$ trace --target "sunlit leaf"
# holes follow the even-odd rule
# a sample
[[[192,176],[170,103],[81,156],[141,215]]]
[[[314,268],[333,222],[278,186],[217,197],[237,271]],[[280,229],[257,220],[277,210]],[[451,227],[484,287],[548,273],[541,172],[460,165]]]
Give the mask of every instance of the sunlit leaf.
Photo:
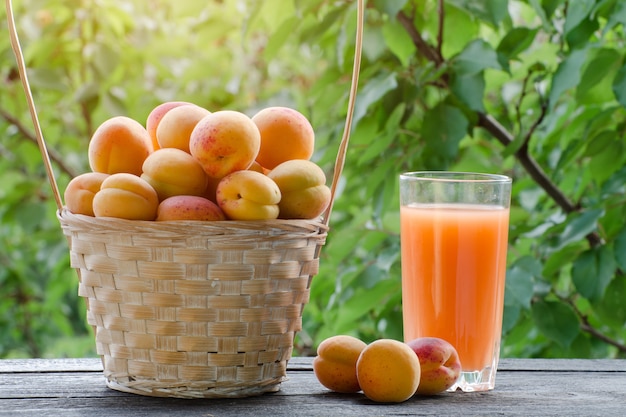
[[[473,75],[489,68],[498,69],[502,68],[498,59],[497,53],[488,43],[481,39],[477,39],[469,43],[462,52],[452,59],[452,65],[456,74],[461,75]]]
[[[597,228],[597,220],[604,214],[604,210],[600,209],[594,209],[592,210],[588,210],[579,215],[573,215],[569,220],[563,232],[559,237],[557,247],[555,248],[559,249],[571,243],[579,241]]]
[[[568,90],[578,85],[581,75],[581,68],[587,57],[587,49],[580,49],[578,50],[574,50],[558,67],[552,80],[552,85],[549,96],[550,108],[554,108],[562,94]]]
[[[403,66],[407,66],[410,58],[416,53],[416,47],[412,40],[403,27],[396,22],[389,21],[383,26],[382,31],[387,45],[390,51],[399,59]]]

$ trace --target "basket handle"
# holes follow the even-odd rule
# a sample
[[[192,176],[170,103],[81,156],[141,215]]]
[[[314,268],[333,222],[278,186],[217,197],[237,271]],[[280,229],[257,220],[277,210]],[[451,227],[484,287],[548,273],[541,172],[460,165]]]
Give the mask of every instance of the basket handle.
[[[5,0],[11,45],[16,58],[18,70],[27,101],[28,107],[35,130],[37,141],[56,204],[60,211],[63,207],[63,203],[57,182],[55,177],[47,147],[40,125],[27,74],[23,55],[20,45],[13,12],[12,0]],[[353,70],[346,119],[343,133],[336,158],[331,186],[331,197],[329,205],[323,214],[323,224],[328,226],[338,184],[344,165],[351,129],[358,83],[360,68],[362,45],[364,13],[364,0],[357,0],[357,24]]]

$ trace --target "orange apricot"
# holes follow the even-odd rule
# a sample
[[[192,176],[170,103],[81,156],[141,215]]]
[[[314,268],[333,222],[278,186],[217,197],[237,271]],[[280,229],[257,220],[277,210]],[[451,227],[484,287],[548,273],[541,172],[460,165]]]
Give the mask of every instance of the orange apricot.
[[[251,118],[257,126],[261,135],[261,145],[256,160],[261,166],[270,170],[283,162],[293,159],[310,159],[313,153],[315,137],[313,128],[307,118],[296,110],[285,107],[268,107],[260,111]]]
[[[358,358],[357,365],[357,377],[361,388],[366,397],[377,402],[404,402],[416,393],[420,380],[420,362],[414,351],[405,343],[391,339],[378,339],[365,347]]]
[[[120,173],[141,174],[143,162],[153,150],[152,142],[146,129],[138,122],[126,116],[116,116],[105,121],[95,131],[90,140],[88,148],[88,160],[92,171],[110,174]]]
[[[313,361],[313,366],[314,374],[322,385],[331,390],[343,393],[354,393],[361,390],[357,377],[356,370],[356,366],[357,360],[362,351],[366,347],[366,343],[357,338],[347,335],[338,335],[327,338],[318,346],[317,355]]]
[[[100,189],[102,182],[110,175],[102,173],[86,172],[73,178],[68,184],[64,193],[64,199],[66,208],[73,214],[82,214],[94,217],[93,206],[93,199],[95,195]]]

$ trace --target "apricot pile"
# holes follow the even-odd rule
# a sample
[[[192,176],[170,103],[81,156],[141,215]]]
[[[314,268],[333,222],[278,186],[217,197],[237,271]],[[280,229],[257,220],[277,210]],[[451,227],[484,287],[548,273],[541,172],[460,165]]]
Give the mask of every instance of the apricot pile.
[[[191,102],[171,101],[156,106],[147,116],[145,126],[130,117],[117,116],[104,121],[95,131],[89,142],[88,159],[91,170],[72,179],[64,191],[65,206],[71,213],[99,217],[111,217],[135,220],[206,220],[313,219],[321,215],[330,202],[331,195],[323,170],[312,161],[315,139],[313,128],[307,118],[296,110],[285,107],[267,107],[251,117],[234,110],[210,111]]]
[[[372,401],[387,403],[399,403],[407,400],[415,395],[432,395],[445,391],[454,385],[461,373],[461,365],[457,351],[452,345],[443,339],[428,337],[419,338],[406,343],[390,339],[379,339],[367,344],[357,338],[346,335],[337,335],[325,339],[319,346],[313,364],[314,373],[321,384],[330,390],[341,393],[356,393],[360,391]]]

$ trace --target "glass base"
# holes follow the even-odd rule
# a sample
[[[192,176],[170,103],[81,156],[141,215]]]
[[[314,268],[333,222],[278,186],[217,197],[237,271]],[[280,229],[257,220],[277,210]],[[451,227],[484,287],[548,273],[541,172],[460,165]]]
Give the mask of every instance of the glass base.
[[[446,391],[450,392],[460,390],[464,392],[476,392],[492,390],[495,388],[496,366],[489,366],[480,371],[461,372],[459,378],[455,384]]]

